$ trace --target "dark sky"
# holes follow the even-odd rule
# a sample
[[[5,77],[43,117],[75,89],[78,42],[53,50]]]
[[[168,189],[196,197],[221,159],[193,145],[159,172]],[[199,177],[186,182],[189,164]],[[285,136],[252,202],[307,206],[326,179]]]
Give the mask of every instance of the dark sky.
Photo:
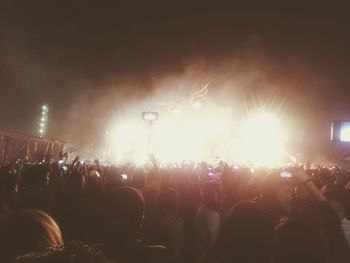
[[[346,114],[350,109],[350,33],[349,29],[350,21],[349,11],[345,6],[324,4],[320,1],[301,5],[284,1],[274,2],[259,1],[244,5],[229,3],[218,3],[167,1],[132,1],[125,2],[111,1],[55,1],[18,1],[1,1],[0,22],[0,130],[15,131],[23,133],[36,134],[40,105],[47,102],[50,106],[49,136],[70,140],[71,129],[84,134],[98,130],[113,112],[125,106],[128,101],[140,100],[157,91],[160,82],[164,84],[164,78],[171,76],[172,80],[193,77],[197,85],[200,78],[211,83],[211,94],[224,85],[226,89],[239,90],[250,104],[257,100],[268,105],[269,99],[286,100],[287,110],[295,119],[324,123],[334,118],[346,118]],[[224,96],[227,103],[231,97]],[[226,83],[225,76],[230,80]]]

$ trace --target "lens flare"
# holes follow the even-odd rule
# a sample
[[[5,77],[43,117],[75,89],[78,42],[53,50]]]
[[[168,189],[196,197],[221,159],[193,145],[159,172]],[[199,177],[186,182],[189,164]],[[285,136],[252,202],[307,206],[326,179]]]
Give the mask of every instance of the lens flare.
[[[285,150],[285,133],[280,121],[271,114],[261,112],[254,115],[246,121],[234,120],[231,114],[225,115],[201,111],[193,115],[185,113],[178,116],[173,114],[162,118],[154,122],[150,122],[138,119],[119,121],[114,127],[109,139],[111,160],[118,162],[130,161],[141,164],[146,162],[148,153],[154,153],[162,163],[179,162],[184,160],[203,161],[208,161],[218,156],[223,160],[234,163],[249,164],[256,166],[276,166],[282,163]]]
[[[193,110],[197,111],[201,109],[202,107],[202,103],[199,101],[194,101],[192,105]]]
[[[111,153],[113,161],[121,162],[132,161],[139,163],[146,159],[146,143],[147,133],[143,123],[128,121],[122,123],[117,127],[115,131],[112,135],[110,142],[111,146]]]
[[[116,162],[130,161],[141,163],[147,158],[147,152],[152,152],[163,162],[169,162],[180,161],[188,159],[196,161],[210,159],[215,152],[219,153],[220,151],[218,142],[229,135],[230,127],[230,121],[213,118],[208,118],[196,119],[183,117],[185,118],[179,118],[164,120],[160,120],[151,125],[147,122],[143,122],[138,120],[133,121],[121,122],[114,130],[113,137],[109,142],[111,145],[111,154]]]
[[[279,165],[283,159],[285,139],[285,135],[284,130],[279,120],[271,114],[265,113],[258,113],[242,125],[238,140],[238,157],[241,162],[248,162],[257,166],[272,166]]]

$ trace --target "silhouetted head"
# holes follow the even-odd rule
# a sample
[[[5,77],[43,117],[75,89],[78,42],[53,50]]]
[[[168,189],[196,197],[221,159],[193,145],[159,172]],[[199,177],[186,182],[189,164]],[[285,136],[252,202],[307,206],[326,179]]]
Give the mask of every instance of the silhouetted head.
[[[76,170],[74,170],[70,173],[66,186],[66,190],[71,193],[77,193],[81,192],[84,188],[85,184],[85,179],[83,174]]]
[[[285,211],[290,212],[293,193],[293,185],[289,179],[281,178],[278,173],[273,173],[268,175],[264,178],[259,190],[261,199],[265,204],[278,205],[284,209]]]
[[[225,258],[231,258],[236,262],[243,262],[247,263],[260,262],[269,262],[272,245],[272,226],[268,220],[267,216],[263,211],[259,209],[255,203],[251,202],[241,202],[230,209],[225,218],[217,240],[214,246],[214,257]]]
[[[25,187],[31,188],[44,187],[48,184],[49,178],[49,170],[46,166],[38,164],[31,166],[21,179],[22,179],[22,186]]]
[[[130,187],[121,187],[113,192],[107,193],[103,206],[103,220],[104,224],[103,229],[103,235],[106,242],[119,242],[125,240],[136,239],[143,222],[144,214],[144,208],[145,206],[143,196],[137,189]]]
[[[85,179],[85,189],[88,193],[92,193],[101,192],[103,189],[103,182],[102,178],[100,174],[97,170],[91,170],[88,174]]]
[[[121,174],[115,171],[113,172],[112,172],[108,175],[106,185],[106,190],[109,191],[113,191],[125,185],[126,180],[124,179],[123,178]]]

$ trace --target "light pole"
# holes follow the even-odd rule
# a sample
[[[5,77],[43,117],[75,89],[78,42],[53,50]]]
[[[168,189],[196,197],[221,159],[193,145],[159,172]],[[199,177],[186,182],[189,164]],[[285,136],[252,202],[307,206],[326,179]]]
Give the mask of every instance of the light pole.
[[[43,138],[45,136],[47,128],[48,116],[49,109],[47,105],[45,103],[42,107],[41,116],[39,124],[39,134],[40,138]]]

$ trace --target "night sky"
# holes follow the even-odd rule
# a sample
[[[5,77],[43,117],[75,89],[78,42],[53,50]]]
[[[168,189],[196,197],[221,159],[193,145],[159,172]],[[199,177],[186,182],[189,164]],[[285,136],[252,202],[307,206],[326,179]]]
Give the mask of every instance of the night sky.
[[[307,5],[289,4],[285,1],[270,3],[262,1],[248,5],[225,3],[208,4],[203,1],[183,3],[178,1],[142,1],[131,3],[124,3],[116,1],[0,1],[0,130],[36,135],[40,106],[46,102],[50,107],[48,136],[68,140],[81,133],[88,137],[104,129],[104,123],[116,112],[126,112],[128,103],[143,100],[155,95],[160,89],[164,92],[180,85],[203,84],[210,81],[210,93],[222,103],[237,105],[238,95],[249,105],[259,104],[275,106],[310,133],[318,127],[326,127],[331,119],[350,118],[350,66],[350,16],[347,8],[339,5],[324,5],[319,1]],[[166,80],[172,82],[167,87]]]

